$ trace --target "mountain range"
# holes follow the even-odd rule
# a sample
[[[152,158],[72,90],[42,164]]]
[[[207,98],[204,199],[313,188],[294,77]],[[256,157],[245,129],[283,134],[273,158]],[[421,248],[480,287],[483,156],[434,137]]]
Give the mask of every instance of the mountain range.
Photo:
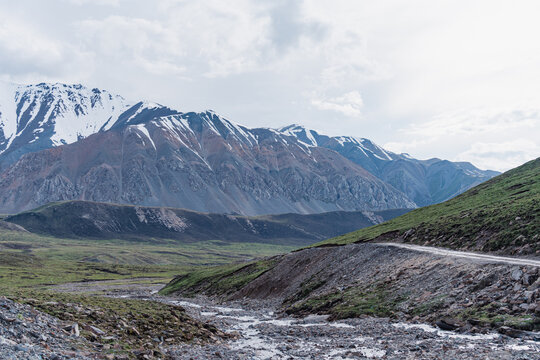
[[[452,162],[435,158],[424,160],[415,159],[406,153],[398,154],[385,150],[368,139],[348,136],[331,136],[322,135],[317,132],[296,124],[283,127],[279,131],[292,136],[309,145],[322,147],[333,150],[355,163],[361,166],[377,177],[404,193],[419,206],[424,206],[445,201],[499,174],[495,171],[480,170],[468,162]]]
[[[379,210],[399,208],[412,208],[444,201],[494,176],[497,172],[480,170],[469,163],[457,163],[438,159],[420,160],[387,151],[367,139],[340,136],[330,137],[297,125],[276,129],[264,128],[249,128],[235,124],[212,111],[184,113],[155,103],[126,101],[123,97],[98,89],[89,89],[81,85],[43,84],[35,85],[2,84],[0,94],[0,212],[13,213],[61,200],[85,200],[143,205],[185,208],[200,211],[251,215],[285,213],[313,213],[342,210]]]

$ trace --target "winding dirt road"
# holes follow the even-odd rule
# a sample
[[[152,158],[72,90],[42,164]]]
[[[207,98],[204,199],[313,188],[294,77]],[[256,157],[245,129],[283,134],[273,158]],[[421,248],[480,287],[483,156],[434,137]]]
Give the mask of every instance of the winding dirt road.
[[[416,251],[429,253],[437,255],[464,258],[483,262],[494,263],[502,263],[514,265],[540,267],[540,260],[506,257],[475,253],[451,250],[440,248],[422,246],[418,245],[398,243],[375,243],[375,245],[396,247]]]

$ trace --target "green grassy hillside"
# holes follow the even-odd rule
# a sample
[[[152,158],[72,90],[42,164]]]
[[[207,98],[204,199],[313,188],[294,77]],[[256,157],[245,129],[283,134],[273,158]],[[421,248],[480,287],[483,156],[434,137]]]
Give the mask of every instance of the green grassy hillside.
[[[457,249],[465,249],[513,254],[540,254],[540,157],[475,187],[457,197],[443,203],[418,209],[384,223],[320,242],[313,246],[336,245],[368,241],[401,241],[433,246],[447,247]]]

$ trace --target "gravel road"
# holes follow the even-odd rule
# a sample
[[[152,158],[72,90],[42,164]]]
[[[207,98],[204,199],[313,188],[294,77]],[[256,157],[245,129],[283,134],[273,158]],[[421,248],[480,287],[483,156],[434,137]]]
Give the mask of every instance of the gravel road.
[[[387,246],[407,249],[415,251],[450,257],[463,258],[488,263],[500,263],[514,265],[540,267],[540,260],[522,258],[506,257],[484,254],[451,250],[440,248],[430,247],[411,244],[395,243],[373,243],[382,246]]]

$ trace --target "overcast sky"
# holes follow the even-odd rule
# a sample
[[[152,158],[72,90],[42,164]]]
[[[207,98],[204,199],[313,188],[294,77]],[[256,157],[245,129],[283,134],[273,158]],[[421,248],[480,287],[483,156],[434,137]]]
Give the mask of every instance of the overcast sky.
[[[79,83],[116,92],[131,100],[147,99],[184,111],[212,109],[233,121],[251,127],[259,126],[272,127],[298,123],[331,135],[351,135],[369,138],[392,151],[405,152],[422,159],[433,157],[469,161],[484,169],[506,170],[540,155],[540,1],[453,0],[343,1],[232,0],[228,1],[131,0],[0,0],[0,79],[22,83],[50,81]]]

